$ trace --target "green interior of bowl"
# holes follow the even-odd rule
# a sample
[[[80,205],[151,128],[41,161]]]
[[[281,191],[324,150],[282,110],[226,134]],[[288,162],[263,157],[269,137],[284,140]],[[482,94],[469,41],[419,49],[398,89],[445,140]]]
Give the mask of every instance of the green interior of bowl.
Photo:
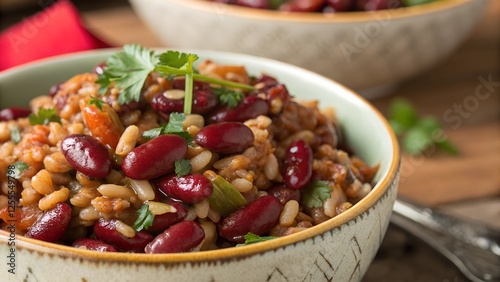
[[[311,72],[286,64],[271,60],[244,55],[206,51],[193,50],[200,56],[201,60],[209,58],[217,62],[222,63],[245,65],[250,73],[255,75],[264,72],[277,78],[287,86],[291,94],[302,100],[320,100],[320,107],[335,107],[337,115],[345,134],[348,143],[356,152],[361,157],[370,164],[380,163],[380,169],[375,180],[383,178],[394,163],[395,146],[394,139],[389,131],[387,124],[376,110],[360,97],[354,94],[348,89],[330,80]],[[117,50],[100,50],[62,56],[11,69],[0,73],[0,108],[15,106],[26,106],[33,97],[40,95],[47,95],[51,86],[64,81],[76,74],[84,72],[90,72],[95,65],[103,61]]]

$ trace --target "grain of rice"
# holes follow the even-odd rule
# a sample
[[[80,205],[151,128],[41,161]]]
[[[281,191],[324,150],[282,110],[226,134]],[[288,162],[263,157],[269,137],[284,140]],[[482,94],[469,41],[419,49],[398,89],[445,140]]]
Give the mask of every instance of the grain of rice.
[[[264,166],[264,172],[267,178],[271,180],[273,180],[278,176],[279,172],[279,166],[278,161],[275,155],[274,154],[270,154],[268,157],[267,161]]]
[[[198,145],[193,145],[195,146],[190,146],[188,147],[188,151],[186,155],[187,158],[189,159],[194,157],[198,155],[204,151],[206,151],[206,149]]]
[[[134,149],[139,136],[139,129],[138,127],[134,125],[129,125],[125,130],[121,136],[118,143],[116,148],[115,153],[120,156],[124,156],[126,155]]]
[[[82,187],[82,188],[78,190],[77,194],[74,195],[70,200],[70,201],[73,206],[80,207],[86,207],[90,205],[92,200],[97,197],[101,196],[101,195],[97,190],[96,188],[90,187]]]
[[[202,129],[200,128],[195,125],[191,125],[189,126],[185,129],[191,136],[195,137],[197,133]]]
[[[104,214],[110,214],[114,212],[119,212],[130,207],[130,202],[126,200],[119,198],[95,197],[97,198],[95,198],[91,200],[91,204],[100,212]]]
[[[299,211],[299,212],[296,217],[297,221],[301,222],[302,221],[306,221],[313,222],[313,221],[312,217],[311,217],[303,212]]]
[[[330,193],[330,198],[326,199],[323,204],[324,214],[330,217],[333,217],[337,215],[337,209],[338,205],[339,205],[347,200],[342,188],[338,185],[337,184],[332,187],[332,191]]]
[[[0,159],[4,159],[8,157],[12,154],[15,147],[15,146],[14,142],[10,141],[8,141],[0,146]]]
[[[125,113],[120,116],[120,120],[121,120],[123,125],[127,127],[131,125],[135,124],[139,121],[141,114],[142,114],[140,110],[133,110],[135,111],[130,111]]]
[[[131,189],[125,186],[112,184],[101,184],[97,189],[101,195],[111,198],[116,198],[129,199],[135,196],[135,192]]]
[[[206,218],[208,215],[210,207],[208,200],[205,199],[201,201],[194,204],[194,208],[196,212],[196,215],[200,218]]]
[[[151,184],[148,180],[135,180],[128,178],[127,177],[126,182],[133,190],[134,190],[137,195],[137,196],[141,202],[142,202],[155,199],[155,193],[153,188]]]
[[[122,183],[122,182],[125,177],[123,173],[123,172],[112,169],[110,173],[105,177],[106,181],[110,183],[110,184],[114,184],[118,185]]]
[[[72,123],[68,128],[68,133],[71,134],[82,134],[84,131],[85,127],[83,123],[78,123]]]
[[[161,215],[167,213],[173,213],[177,212],[177,209],[171,205],[165,203],[153,201],[148,201],[148,208],[150,212],[154,215]]]
[[[42,169],[34,176],[33,177],[31,181],[31,186],[39,193],[43,195],[47,195],[55,191],[55,190],[50,173],[46,170]]]
[[[284,236],[285,236],[297,233],[298,232],[306,230],[308,228],[302,227],[289,227],[283,235]]]
[[[58,151],[46,156],[43,161],[44,166],[47,171],[52,172],[58,172],[62,173],[70,171],[73,168],[69,163],[65,157],[62,152]]]
[[[0,122],[0,142],[7,142],[9,139],[10,141],[10,131],[9,126],[7,122]]]
[[[352,203],[348,202],[343,202],[345,203],[341,203],[337,208],[337,214],[340,214],[346,211],[350,208],[352,207]]]
[[[87,187],[93,187],[97,188],[102,183],[98,180],[93,180],[89,179],[86,175],[80,172],[77,172],[76,174],[76,178],[82,186]]]
[[[216,211],[212,208],[210,207],[209,211],[208,212],[208,217],[212,222],[217,223],[220,221],[221,217],[221,215]]]
[[[294,200],[289,200],[284,206],[279,219],[280,225],[285,226],[287,227],[292,226],[299,211],[299,204],[298,202]]]
[[[62,188],[47,195],[39,200],[38,205],[41,210],[50,210],[54,208],[57,204],[61,202],[65,202],[68,198],[70,193],[69,189],[65,187]]]
[[[253,186],[253,183],[243,178],[237,178],[230,182],[239,192],[243,193],[247,192],[251,190]]]
[[[88,206],[88,207],[81,209],[79,213],[79,218],[83,220],[90,221],[94,221],[98,220],[101,216],[101,214],[96,209],[94,206]]]
[[[187,214],[185,220],[190,220],[192,221],[196,219],[197,218],[197,214],[195,209],[194,206],[190,206],[192,207],[188,207],[187,212]]]
[[[188,129],[190,126],[194,126],[198,128],[198,132],[201,128],[203,128],[205,124],[204,118],[202,115],[196,114],[189,114],[185,116],[187,117],[186,118],[183,123],[183,127],[184,129]]]
[[[203,151],[197,155],[190,159],[191,168],[192,172],[198,172],[202,171],[205,167],[207,167],[210,162],[212,158],[212,152],[207,150]]]
[[[205,234],[205,237],[202,243],[201,249],[203,250],[207,250],[214,249],[215,247],[215,242],[217,238],[217,234],[216,227],[214,223],[210,221],[205,221],[200,224],[200,225],[203,229]]]
[[[56,145],[64,139],[68,134],[67,130],[59,123],[57,122],[50,122],[49,125],[50,132],[48,138],[49,141],[51,145],[55,146]]]
[[[283,148],[288,148],[291,143],[298,140],[303,140],[310,145],[312,145],[315,141],[316,136],[315,135],[312,131],[308,130],[302,130],[288,137],[282,141],[280,142],[279,146]]]
[[[122,221],[120,220],[116,220],[116,230],[121,234],[125,236],[125,237],[132,238],[134,237],[136,233],[134,229],[133,228]]]
[[[183,99],[185,95],[185,91],[180,89],[171,89],[163,92],[163,95],[165,98],[174,100]]]
[[[302,222],[298,222],[296,227],[309,228],[313,226],[313,224],[309,221],[300,221]]]

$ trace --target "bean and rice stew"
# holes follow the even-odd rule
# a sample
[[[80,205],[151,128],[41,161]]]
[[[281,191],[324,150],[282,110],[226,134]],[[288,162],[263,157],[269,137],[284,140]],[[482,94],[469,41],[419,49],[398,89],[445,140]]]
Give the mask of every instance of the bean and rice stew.
[[[78,74],[51,88],[47,95],[33,98],[29,109],[7,108],[0,112],[0,226],[5,230],[14,219],[17,234],[45,241],[104,252],[171,253],[211,250],[258,242],[299,232],[328,220],[347,210],[371,191],[378,166],[370,166],[352,153],[343,141],[333,108],[320,109],[317,101],[297,101],[288,91],[285,85],[269,75],[250,76],[244,66],[219,64],[209,60],[201,62],[190,72],[188,67],[173,66],[192,75],[165,75],[161,68],[147,69],[134,97],[124,95],[134,90],[110,78],[116,71],[117,55],[87,73]],[[128,46],[120,54],[124,54],[133,49],[150,55],[151,60],[157,58],[152,52],[136,46]],[[190,90],[192,108],[186,112],[187,96]],[[218,81],[227,82],[229,86],[221,86]],[[16,202],[15,210],[11,208],[12,199]]]

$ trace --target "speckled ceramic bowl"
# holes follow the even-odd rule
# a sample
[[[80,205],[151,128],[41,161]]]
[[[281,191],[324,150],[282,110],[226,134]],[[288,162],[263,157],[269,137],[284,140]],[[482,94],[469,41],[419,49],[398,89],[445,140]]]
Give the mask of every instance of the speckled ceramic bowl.
[[[297,65],[321,74],[354,89],[369,98],[381,94],[403,80],[416,75],[434,65],[454,51],[470,32],[483,13],[487,0],[442,0],[437,2],[414,7],[374,12],[358,12],[331,14],[309,13],[287,13],[214,3],[207,0],[129,0],[139,16],[167,47],[199,48],[242,53],[271,58]]]
[[[334,106],[348,142],[369,164],[380,163],[380,169],[376,177],[377,184],[369,194],[347,211],[330,220],[299,233],[257,244],[221,250],[179,254],[155,254],[102,253],[43,242],[18,236],[12,237],[5,231],[0,231],[0,281],[100,281],[184,281],[188,282],[199,281],[360,281],[371,263],[385,234],[397,192],[400,155],[396,139],[387,122],[377,110],[354,92],[324,77],[297,67],[266,59],[243,55],[203,51],[195,51],[202,58],[209,58],[217,62],[243,64],[254,74],[264,71],[276,77],[287,85],[291,93],[300,99],[319,99],[322,106]],[[74,74],[91,70],[93,66],[111,54],[110,50],[81,53],[59,57],[15,68],[0,74],[0,107],[26,104],[31,97],[47,93],[52,84],[65,80]]]

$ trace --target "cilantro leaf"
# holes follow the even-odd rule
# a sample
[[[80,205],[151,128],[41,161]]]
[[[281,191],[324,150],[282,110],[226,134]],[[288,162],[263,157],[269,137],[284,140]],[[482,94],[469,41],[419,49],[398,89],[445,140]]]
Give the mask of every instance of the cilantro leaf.
[[[448,140],[441,137],[437,138],[437,133],[442,130],[440,123],[435,117],[429,116],[423,118],[419,117],[416,111],[409,101],[401,99],[396,99],[391,103],[388,118],[389,116],[389,122],[394,131],[399,137],[402,149],[410,154],[419,155],[427,151],[434,146],[435,146],[448,153],[453,155],[457,155],[460,153],[457,147]]]
[[[152,224],[154,219],[154,216],[149,209],[149,205],[147,204],[143,204],[140,209],[137,210],[138,217],[132,226],[134,230],[139,231],[149,228]]]
[[[126,104],[133,101],[139,101],[142,88],[150,72],[154,70],[155,66],[155,59],[153,51],[147,49],[139,45],[132,44],[134,45],[124,45],[123,50],[112,55],[106,62],[106,68],[104,68],[103,73],[99,75],[96,83],[101,84],[100,91],[100,94],[104,94],[113,81],[118,88],[122,88],[117,101],[121,104]]]
[[[241,100],[245,97],[244,93],[223,87],[219,87],[221,88],[212,88],[213,92],[216,96],[218,96],[219,100],[222,105],[226,104],[228,107],[232,108],[236,107]]]
[[[50,108],[46,109],[44,108],[40,108],[37,114],[35,114],[31,113],[28,117],[29,121],[31,125],[47,125],[51,122],[56,122],[61,123],[61,120],[56,111],[55,108]]]
[[[91,99],[91,100],[86,103],[89,105],[95,105],[98,109],[102,111],[102,108],[105,103],[104,101],[95,97],[91,96],[90,95]]]
[[[11,140],[14,144],[18,144],[21,140],[21,134],[18,126],[16,125],[10,129],[10,138]]]
[[[244,236],[245,240],[245,242],[241,244],[236,245],[238,246],[242,246],[257,243],[271,240],[279,237],[275,236],[260,236],[250,232]]]
[[[183,176],[188,175],[191,171],[191,165],[189,160],[183,159],[181,160],[176,160],[175,163],[175,171],[176,175],[180,177]]]
[[[311,183],[303,189],[302,199],[302,203],[310,208],[318,208],[323,205],[323,201],[331,197],[330,193],[332,189],[327,181],[316,181]]]
[[[25,170],[29,169],[29,165],[28,164],[24,162],[18,161],[19,162],[15,162],[13,165],[9,166],[9,171],[8,169],[7,175],[8,177],[12,177],[16,179],[20,179],[23,174]]]
[[[149,140],[159,136],[163,134],[174,134],[179,136],[185,139],[189,146],[193,146],[193,137],[187,132],[183,130],[183,123],[186,118],[185,114],[181,113],[171,113],[170,115],[169,122],[165,125],[145,131],[142,135],[145,138]]]

